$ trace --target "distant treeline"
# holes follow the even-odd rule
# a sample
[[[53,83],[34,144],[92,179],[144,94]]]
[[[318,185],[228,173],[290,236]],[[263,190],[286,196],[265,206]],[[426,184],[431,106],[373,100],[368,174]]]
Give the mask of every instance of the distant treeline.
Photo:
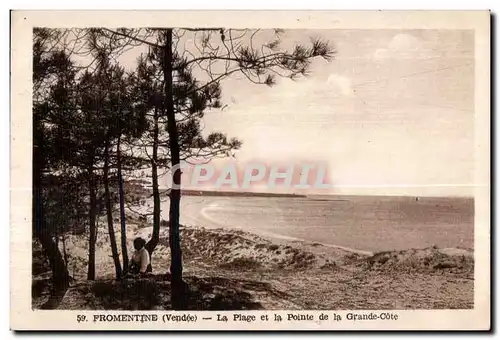
[[[303,195],[280,193],[245,192],[219,191],[197,190],[181,190],[181,196],[213,196],[236,197],[278,197],[301,198],[307,198],[307,196]],[[137,179],[126,181],[125,190],[129,190],[135,193],[142,192],[150,194],[152,191],[151,185],[148,181],[142,180],[138,180]]]
[[[242,197],[279,197],[306,198],[306,196],[304,195],[291,194],[273,193],[249,192],[239,192],[217,191],[208,191],[186,190],[181,190],[181,194],[185,196],[219,196]]]

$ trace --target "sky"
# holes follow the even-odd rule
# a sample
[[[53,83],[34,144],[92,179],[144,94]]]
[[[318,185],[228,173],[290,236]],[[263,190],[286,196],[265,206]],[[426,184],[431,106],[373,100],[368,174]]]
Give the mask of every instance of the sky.
[[[301,164],[319,162],[327,165],[327,176],[334,188],[311,190],[305,193],[437,196],[471,196],[473,192],[474,168],[474,34],[469,30],[287,30],[282,36],[282,47],[290,47],[298,43],[307,44],[312,36],[327,40],[336,48],[335,58],[328,62],[319,58],[312,63],[309,76],[293,81],[287,78],[280,78],[275,86],[255,85],[242,76],[233,75],[222,83],[224,109],[209,110],[204,117],[205,132],[220,131],[241,140],[244,144],[233,159],[218,160],[212,163],[219,167],[232,161],[242,165],[257,159],[269,165],[289,163]],[[264,31],[256,35],[255,44],[269,41],[272,31]],[[281,191],[261,185],[252,187],[256,191]],[[187,49],[193,47],[187,38]]]
[[[205,121],[207,130],[222,131],[243,141],[243,146],[237,154],[237,161],[242,162],[258,159],[268,162],[300,161],[307,160],[328,163],[329,177],[334,187],[329,193],[352,194],[443,196],[467,196],[473,193],[474,167],[474,37],[472,31],[440,30],[324,30],[320,31],[286,31],[283,40],[306,44],[310,36],[325,38],[333,44],[337,52],[333,61],[315,60],[309,77],[295,81],[283,78],[273,87],[254,85],[243,79],[230,79],[223,84],[224,99],[228,106],[221,112],[208,112]]]

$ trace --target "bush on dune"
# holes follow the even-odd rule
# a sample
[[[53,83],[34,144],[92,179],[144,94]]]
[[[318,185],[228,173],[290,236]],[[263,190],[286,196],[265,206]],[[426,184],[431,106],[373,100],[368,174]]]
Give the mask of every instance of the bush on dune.
[[[361,265],[367,266],[368,269],[372,270],[432,273],[446,272],[454,274],[463,274],[468,275],[473,274],[474,268],[474,257],[464,254],[454,255],[450,255],[435,247],[423,249],[415,249],[400,251],[387,251],[377,253],[361,262]]]
[[[219,267],[224,269],[228,269],[245,270],[261,268],[262,267],[261,263],[256,260],[252,258],[244,257],[239,257],[241,258],[236,258],[232,261],[221,264]]]

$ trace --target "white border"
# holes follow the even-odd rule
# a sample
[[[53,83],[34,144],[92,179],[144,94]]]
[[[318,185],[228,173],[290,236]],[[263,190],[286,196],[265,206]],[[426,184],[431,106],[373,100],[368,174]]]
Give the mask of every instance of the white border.
[[[52,329],[56,319],[59,327],[77,328],[74,311],[31,311],[30,296],[31,239],[30,234],[30,194],[31,178],[30,164],[31,112],[30,87],[31,79],[31,27],[46,25],[63,27],[93,25],[126,26],[133,22],[135,26],[157,25],[165,22],[165,15],[169,15],[170,26],[217,26],[234,27],[335,28],[471,28],[476,30],[476,145],[476,183],[489,183],[489,81],[489,41],[489,12],[373,12],[359,11],[354,12],[260,12],[204,13],[200,12],[182,13],[150,12],[78,12],[31,12],[14,14],[12,24],[15,36],[12,42],[13,63],[12,74],[12,116],[11,213],[11,245],[15,245],[11,250],[12,261],[11,280],[12,305],[11,310],[11,326],[16,329],[26,328],[31,329]],[[404,320],[390,325],[370,324],[356,324],[356,329],[363,327],[370,329],[408,328],[415,329],[483,329],[489,327],[489,215],[489,187],[478,186],[476,190],[476,225],[475,234],[476,264],[475,309],[471,311],[401,311]],[[131,328],[140,329],[140,324],[120,324],[120,329]],[[306,324],[302,323],[291,327],[317,328],[317,324]],[[334,329],[342,329],[344,325],[339,325]],[[262,330],[262,325],[254,325]],[[84,329],[89,329],[90,325],[85,325]],[[105,330],[113,325],[107,324]]]

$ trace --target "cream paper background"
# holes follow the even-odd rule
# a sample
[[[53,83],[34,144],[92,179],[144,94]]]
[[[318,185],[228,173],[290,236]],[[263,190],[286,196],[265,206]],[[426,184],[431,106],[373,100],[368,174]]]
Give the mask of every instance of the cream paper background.
[[[13,11],[11,15],[11,210],[10,240],[11,330],[89,330],[188,329],[211,330],[240,329],[293,330],[363,330],[367,329],[380,330],[400,329],[423,330],[485,330],[490,328],[490,13],[486,11],[175,11]],[[473,29],[475,33],[475,133],[475,267],[474,310],[398,310],[399,321],[348,321],[345,317],[348,311],[337,311],[343,318],[342,322],[327,321],[311,321],[286,322],[260,321],[260,314],[285,314],[285,311],[272,311],[240,312],[256,315],[258,321],[251,323],[201,321],[202,316],[216,316],[217,312],[188,312],[198,316],[198,323],[174,324],[129,322],[113,323],[77,323],[75,315],[82,314],[91,319],[94,311],[32,311],[31,306],[31,219],[32,81],[32,28],[37,26],[54,27],[74,27],[97,26],[120,27],[208,27],[314,29]],[[304,311],[317,317],[321,312],[331,314],[336,311]],[[231,311],[220,312],[231,318]],[[109,312],[109,314],[120,314],[124,312]],[[167,311],[158,313],[160,318]]]

